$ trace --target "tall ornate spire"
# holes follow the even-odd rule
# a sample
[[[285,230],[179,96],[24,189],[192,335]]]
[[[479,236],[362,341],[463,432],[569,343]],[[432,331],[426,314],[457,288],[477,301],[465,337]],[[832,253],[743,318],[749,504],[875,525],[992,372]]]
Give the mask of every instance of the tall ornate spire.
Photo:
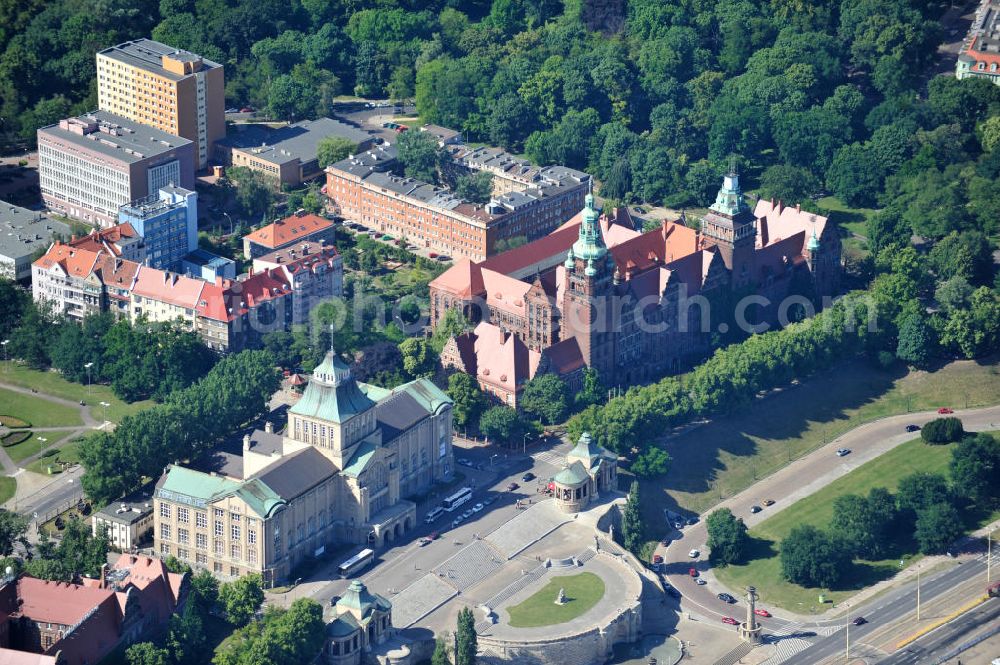
[[[603,240],[599,222],[599,215],[595,207],[591,181],[591,190],[585,197],[585,207],[582,213],[582,219],[579,230],[579,237],[572,247],[572,252],[576,258],[591,261],[602,258],[607,254],[607,248]]]
[[[715,202],[710,206],[710,210],[732,217],[749,210],[740,188],[739,178],[734,157],[730,163],[729,171],[724,177],[723,187],[718,191]]]

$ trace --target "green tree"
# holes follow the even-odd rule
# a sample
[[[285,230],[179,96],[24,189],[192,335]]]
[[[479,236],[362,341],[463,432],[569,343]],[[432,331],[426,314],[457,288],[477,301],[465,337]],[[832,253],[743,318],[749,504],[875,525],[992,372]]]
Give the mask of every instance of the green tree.
[[[487,399],[480,389],[474,377],[464,372],[449,375],[447,393],[454,403],[453,408],[453,415],[456,428],[469,428],[474,430],[479,428],[480,416],[488,406]]]
[[[834,503],[833,518],[830,525],[832,530],[849,545],[854,556],[867,559],[877,559],[885,554],[892,526],[895,519],[895,503],[890,494],[888,504],[883,494],[867,497],[849,494],[838,497]]]
[[[970,297],[968,308],[952,310],[940,333],[941,345],[946,348],[951,349],[970,359],[986,355],[1000,348],[1000,300],[995,292],[984,286],[974,291]]]
[[[960,275],[956,275],[944,281],[939,283],[935,291],[934,297],[947,311],[956,310],[964,308],[967,304],[973,292],[973,289],[966,279]]]
[[[586,367],[583,372],[582,386],[574,398],[578,409],[579,408],[598,404],[604,401],[605,393],[605,389],[600,379],[598,371],[594,368]]]
[[[903,247],[909,244],[911,232],[902,217],[901,211],[894,207],[888,207],[869,216],[866,222],[866,237],[869,249],[876,255],[889,246]]]
[[[445,345],[451,338],[464,333],[471,329],[471,325],[459,309],[449,308],[439,320],[434,329],[431,339],[432,349],[440,355]]]
[[[26,535],[28,524],[28,520],[20,515],[0,508],[0,556],[8,557],[14,552],[14,548],[17,543],[21,543],[27,549],[28,543],[26,539]]]
[[[11,333],[8,351],[11,357],[21,358],[31,369],[46,369],[50,364],[48,341],[54,332],[52,323],[35,305],[29,305],[22,315],[20,323]]]
[[[707,545],[710,551],[710,557],[713,562],[723,565],[739,563],[744,560],[750,541],[745,524],[741,518],[736,518],[729,509],[718,509],[709,514],[706,520],[708,535]]]
[[[17,327],[24,313],[30,305],[31,298],[28,292],[21,288],[12,280],[0,277],[0,308],[5,314],[0,320],[0,337],[7,339],[12,331]]]
[[[990,284],[993,280],[993,250],[985,236],[977,231],[953,231],[935,244],[929,255],[929,260],[940,280],[955,277],[962,277],[971,284],[977,285]]]
[[[431,665],[451,665],[450,654],[450,649],[448,648],[447,635],[446,633],[445,636],[438,636],[435,641],[435,648],[431,660]]]
[[[404,371],[412,378],[431,376],[436,370],[438,363],[438,356],[433,350],[429,341],[423,338],[409,337],[399,344],[399,350],[401,354]]]
[[[403,167],[406,176],[423,182],[438,183],[438,166],[441,160],[441,151],[436,141],[428,132],[414,131],[401,133],[397,141],[398,158]]]
[[[170,652],[166,649],[160,648],[149,642],[139,642],[128,647],[126,651],[126,656],[129,665],[173,665]]]
[[[641,493],[640,486],[637,481],[633,481],[622,515],[621,524],[621,541],[625,548],[634,554],[638,553],[644,544],[646,527],[641,514]]]
[[[954,417],[946,417],[932,420],[925,424],[921,431],[921,437],[926,443],[935,444],[950,443],[961,440],[965,433],[961,419]]]
[[[206,569],[202,569],[190,577],[191,591],[191,598],[197,605],[203,617],[215,606],[218,601],[219,595],[219,581]]]
[[[551,425],[563,422],[568,414],[569,404],[569,391],[564,381],[555,374],[543,374],[528,381],[524,385],[520,404],[523,411],[540,419],[543,424]]]
[[[654,445],[652,445],[637,456],[631,467],[632,472],[641,478],[650,478],[665,475],[669,470],[672,459],[670,455],[663,449]]]
[[[844,541],[810,525],[794,527],[781,543],[780,556],[783,577],[789,582],[808,587],[835,588],[843,576],[849,571],[852,562],[849,549]]]
[[[987,434],[980,433],[963,439],[953,451],[949,466],[949,470],[955,492],[974,501],[980,507],[990,507],[1000,496],[1000,441]]]
[[[897,503],[900,511],[906,513],[912,518],[920,511],[933,504],[950,501],[951,495],[946,478],[942,475],[923,472],[917,472],[901,478],[898,484],[896,493]]]
[[[961,515],[951,503],[943,502],[933,504],[921,510],[917,514],[914,536],[922,554],[939,554],[947,551],[948,547],[963,534],[964,530]]]
[[[461,176],[456,180],[455,191],[458,197],[469,202],[477,204],[483,204],[488,203],[492,195],[493,183],[493,178],[492,174],[486,171],[481,171]]]
[[[826,175],[827,186],[842,200],[849,205],[860,206],[873,204],[882,186],[882,170],[873,152],[860,144],[855,143],[840,148],[834,157]]]
[[[919,368],[926,367],[935,349],[936,343],[933,330],[920,314],[914,313],[905,318],[899,328],[896,357],[909,364]]]
[[[318,164],[321,169],[330,164],[337,162],[346,158],[357,150],[357,144],[346,138],[338,136],[327,136],[320,140],[317,146],[317,154]]]
[[[203,620],[198,608],[194,603],[188,603],[181,614],[175,614],[170,617],[166,644],[176,665],[193,665],[201,662],[206,642]]]
[[[486,438],[496,443],[511,445],[515,443],[519,443],[523,432],[523,423],[515,410],[506,406],[495,406],[486,410],[481,416],[479,422],[479,430]]]
[[[230,623],[238,627],[247,625],[264,601],[261,576],[256,574],[249,574],[230,582],[221,585],[219,591],[219,601],[225,611],[227,619]]]
[[[759,193],[761,198],[779,200],[788,203],[809,201],[814,194],[820,190],[820,184],[816,177],[806,168],[795,166],[780,164],[768,167],[761,175]]]
[[[457,621],[455,658],[455,665],[475,665],[477,649],[477,634],[475,630],[475,619],[471,608],[466,607],[459,610]]]

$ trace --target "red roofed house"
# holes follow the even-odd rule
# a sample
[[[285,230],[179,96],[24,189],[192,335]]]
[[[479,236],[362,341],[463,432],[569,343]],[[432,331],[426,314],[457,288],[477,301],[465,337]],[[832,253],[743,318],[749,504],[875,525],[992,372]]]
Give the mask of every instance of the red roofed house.
[[[772,304],[748,312],[763,321],[776,321],[780,303],[789,295],[829,296],[838,292],[840,269],[840,242],[837,230],[823,217],[775,202],[759,201],[753,213],[745,204],[736,174],[729,174],[698,230],[666,220],[661,227],[642,234],[624,210],[599,215],[589,195],[583,212],[544,238],[479,262],[461,261],[430,283],[431,321],[435,326],[448,309],[459,309],[477,328],[452,340],[442,352],[442,362],[476,376],[481,388],[514,407],[522,383],[542,372],[554,372],[574,381],[584,366],[596,368],[605,385],[640,383],[673,371],[710,349],[712,337],[733,314],[731,303],[712,320],[711,304],[729,302],[731,294],[764,296]]]
[[[314,243],[317,247],[324,240],[332,243],[335,235],[335,227],[333,222],[317,215],[300,211],[289,217],[279,220],[250,233],[243,237],[244,255],[246,259],[250,260],[290,246],[305,242]]]
[[[89,314],[104,311],[104,289],[101,276],[97,269],[100,262],[100,252],[75,247],[56,241],[46,253],[32,264],[32,290],[34,301],[47,303],[55,314],[62,314],[79,321]]]
[[[271,269],[282,273],[286,282],[292,287],[292,322],[296,324],[307,322],[312,309],[325,300],[342,296],[343,284],[343,261],[336,248],[332,245],[322,243],[318,244],[306,242],[275,251],[254,259],[253,267],[256,272]]]
[[[95,229],[89,234],[78,238],[74,237],[68,244],[73,247],[99,252],[103,251],[112,256],[139,263],[143,262],[145,258],[145,245],[143,239],[129,223],[123,223],[99,231]]]
[[[188,593],[187,574],[170,573],[159,559],[123,554],[112,568],[105,571],[100,580],[86,579],[80,584],[45,581],[25,576],[5,580],[0,588],[0,663],[50,665],[95,665],[122,644],[129,644],[154,635],[165,627],[171,615],[182,608]]]
[[[258,344],[263,334],[277,330],[287,330],[292,323],[293,293],[285,274],[280,269],[268,269],[256,273],[252,268],[250,273],[235,280],[218,278],[214,284],[205,283],[196,307],[197,331],[206,345],[221,353],[235,352]]]
[[[956,78],[960,80],[978,77],[985,78],[1000,86],[1000,0],[981,0],[956,62]]]

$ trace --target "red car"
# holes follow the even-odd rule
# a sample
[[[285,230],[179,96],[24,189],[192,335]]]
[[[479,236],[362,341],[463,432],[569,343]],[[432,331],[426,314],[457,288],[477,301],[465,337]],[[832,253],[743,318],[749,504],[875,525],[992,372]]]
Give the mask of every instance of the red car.
[[[953,409],[947,407],[943,407],[938,409],[937,413],[943,415],[952,414],[954,413]]]
[[[727,616],[721,619],[723,623],[730,625],[739,625],[739,623],[736,619]]]
[[[693,567],[689,569],[689,575],[694,578],[699,576],[697,569],[693,568]]]
[[[755,614],[762,617],[770,617],[772,616],[770,612],[764,609],[758,608],[757,607],[754,611],[754,615]]]
[[[664,561],[662,555],[656,554],[654,554],[652,558],[652,563],[656,564],[660,564]]]
[[[427,537],[428,539],[433,541],[434,540],[438,539],[440,536],[439,532],[433,531]]]

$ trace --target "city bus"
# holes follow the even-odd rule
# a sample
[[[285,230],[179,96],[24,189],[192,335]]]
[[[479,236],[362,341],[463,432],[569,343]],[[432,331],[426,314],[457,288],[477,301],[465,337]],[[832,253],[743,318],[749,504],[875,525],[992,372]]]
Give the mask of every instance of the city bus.
[[[364,549],[353,556],[341,563],[338,569],[341,577],[346,578],[358,573],[372,563],[374,559],[374,551],[371,549]]]
[[[445,511],[451,512],[460,506],[468,502],[472,499],[472,487],[465,487],[445,499],[444,500],[441,505]]]
[[[424,520],[426,524],[431,524],[437,519],[444,513],[444,509],[440,505],[430,510],[427,514]]]

